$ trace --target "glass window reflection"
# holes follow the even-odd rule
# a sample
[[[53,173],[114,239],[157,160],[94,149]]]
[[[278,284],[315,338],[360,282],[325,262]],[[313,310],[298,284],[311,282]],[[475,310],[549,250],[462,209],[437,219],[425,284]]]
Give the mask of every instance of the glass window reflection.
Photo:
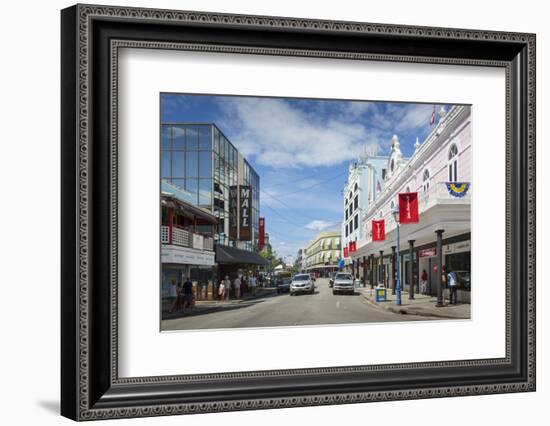
[[[211,150],[212,146],[212,130],[211,126],[200,126],[199,129],[199,149],[204,150]]]
[[[164,178],[170,178],[171,176],[171,152],[169,151],[162,151],[161,154],[161,177]]]
[[[162,126],[161,129],[161,150],[170,150],[171,148],[171,127],[169,126]]]
[[[185,171],[186,167],[185,160],[185,151],[172,151],[172,169],[171,173],[172,177],[185,177]]]
[[[185,148],[185,127],[181,126],[174,126],[172,127],[172,131],[173,149],[176,150],[184,150]]]
[[[199,131],[197,126],[188,126],[186,129],[186,142],[187,144],[186,149],[189,150],[198,150],[199,142]]]
[[[199,205],[209,207],[211,207],[212,203],[212,183],[211,179],[201,179],[199,182]]]
[[[195,203],[197,202],[198,186],[198,179],[186,179],[185,182],[185,189],[193,195],[193,199]]]
[[[199,176],[202,177],[207,178],[211,178],[212,174],[212,168],[211,151],[202,151],[200,152],[199,153]]]
[[[186,154],[185,172],[185,176],[188,177],[198,177],[198,153],[196,152],[189,152],[189,150]]]

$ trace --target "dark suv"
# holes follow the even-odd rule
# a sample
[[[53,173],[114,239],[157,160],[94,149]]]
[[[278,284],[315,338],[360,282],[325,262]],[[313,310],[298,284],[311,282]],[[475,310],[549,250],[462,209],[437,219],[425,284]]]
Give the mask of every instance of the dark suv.
[[[290,290],[290,285],[292,281],[292,278],[288,277],[284,277],[286,278],[278,278],[276,282],[277,289],[277,293],[279,294],[283,293],[291,291]]]

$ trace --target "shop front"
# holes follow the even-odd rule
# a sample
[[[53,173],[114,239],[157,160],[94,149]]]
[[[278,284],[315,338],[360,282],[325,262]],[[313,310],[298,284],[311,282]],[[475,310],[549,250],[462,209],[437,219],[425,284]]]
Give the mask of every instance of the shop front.
[[[457,301],[463,303],[471,303],[471,244],[469,240],[443,246],[444,263],[445,263],[447,274],[452,272],[456,275],[458,288],[457,293]]]
[[[187,248],[175,246],[163,246],[161,255],[162,267],[162,301],[163,311],[167,311],[170,307],[170,301],[173,294],[172,286],[182,284],[189,278],[193,284],[193,291],[197,300],[212,298],[215,274],[215,260],[213,251],[208,252]]]
[[[269,262],[257,253],[252,251],[245,250],[234,247],[220,245],[216,245],[215,252],[217,268],[215,274],[217,283],[227,276],[232,280],[243,275],[253,275],[258,276],[265,273],[267,266]]]

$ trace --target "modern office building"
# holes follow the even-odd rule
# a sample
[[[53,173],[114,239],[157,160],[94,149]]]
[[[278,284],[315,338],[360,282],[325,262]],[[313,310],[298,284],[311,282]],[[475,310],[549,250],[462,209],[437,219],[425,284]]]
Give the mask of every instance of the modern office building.
[[[424,269],[428,276],[427,294],[436,294],[437,268],[440,261],[447,272],[454,271],[460,274],[459,301],[470,302],[470,269],[471,195],[472,141],[471,110],[469,106],[453,106],[448,113],[442,107],[438,122],[422,144],[417,140],[414,153],[409,159],[404,159],[400,149],[399,138],[393,137],[385,175],[380,191],[366,209],[361,211],[360,220],[361,232],[356,244],[356,251],[350,254],[352,272],[374,285],[381,284],[394,289],[397,265],[396,252],[396,222],[392,213],[398,204],[398,194],[413,192],[418,194],[419,223],[401,225],[400,239],[401,271],[402,288],[406,291],[411,283],[418,289],[419,279]],[[372,241],[372,220],[385,220],[385,241]],[[438,244],[442,250],[438,254]]]
[[[215,124],[209,123],[161,123],[161,179],[190,194],[190,199],[193,204],[210,212],[217,220],[216,228],[213,237],[216,243],[216,261],[220,275],[227,273],[235,273],[237,269],[248,269],[256,265],[262,265],[266,262],[258,255],[258,228],[260,193],[260,178],[253,168]]]
[[[318,273],[323,276],[338,269],[338,263],[340,259],[341,241],[341,235],[339,230],[329,231],[319,233],[309,244],[304,250],[305,262],[305,270],[308,272]]]

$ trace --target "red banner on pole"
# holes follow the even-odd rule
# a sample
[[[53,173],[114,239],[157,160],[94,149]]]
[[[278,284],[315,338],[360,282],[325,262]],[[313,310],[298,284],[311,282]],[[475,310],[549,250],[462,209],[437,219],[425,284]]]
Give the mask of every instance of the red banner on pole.
[[[382,220],[372,220],[372,240],[375,241],[385,241],[385,223],[384,219],[380,219]]]
[[[349,244],[349,253],[357,252],[356,251],[356,242],[354,241],[350,241]]]
[[[347,246],[343,248],[343,252],[344,258],[345,258],[349,257],[348,248]]]
[[[265,218],[261,217],[259,219],[259,239],[258,244],[260,252],[262,250],[263,250],[265,243]]]
[[[418,210],[418,196],[417,192],[411,192],[407,193],[399,193],[399,220],[401,224],[412,223],[418,223],[419,219]]]

